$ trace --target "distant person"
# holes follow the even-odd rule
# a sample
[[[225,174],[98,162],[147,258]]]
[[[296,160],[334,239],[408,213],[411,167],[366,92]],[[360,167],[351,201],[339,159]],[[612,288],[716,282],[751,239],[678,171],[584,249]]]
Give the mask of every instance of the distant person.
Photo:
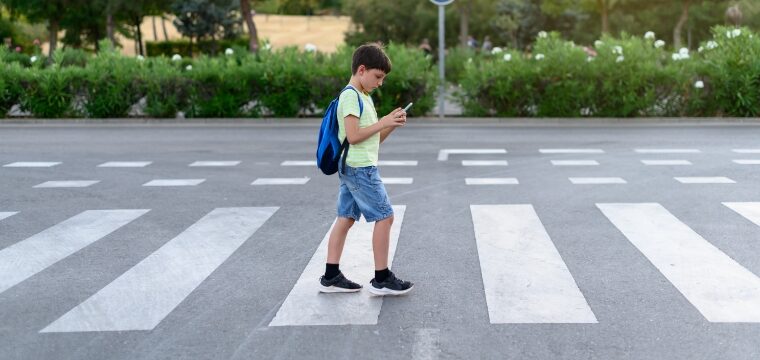
[[[483,41],[482,50],[485,53],[490,53],[493,47],[493,45],[491,41],[489,36],[485,36]]]
[[[426,55],[432,55],[432,48],[429,42],[428,38],[424,38],[419,46],[419,50],[420,48],[425,54]]]
[[[365,44],[355,50],[352,57],[352,75],[348,84],[339,95],[337,114],[339,127],[338,138],[342,142],[347,139],[349,144],[347,156],[339,163],[338,173],[340,182],[337,205],[337,218],[329,237],[325,275],[320,278],[320,292],[337,293],[360,291],[363,287],[346,278],[338,268],[347,233],[362,214],[367,222],[375,222],[372,238],[375,274],[368,287],[369,292],[376,295],[402,295],[412,290],[413,284],[398,278],[388,267],[390,232],[394,217],[393,209],[378,170],[377,165],[380,144],[388,137],[395,128],[406,125],[406,112],[398,107],[379,121],[370,92],[382,85],[385,78],[391,71],[391,61],[379,44]]]
[[[467,41],[467,46],[472,49],[477,49],[478,45],[477,41],[475,40],[473,36],[469,35]]]

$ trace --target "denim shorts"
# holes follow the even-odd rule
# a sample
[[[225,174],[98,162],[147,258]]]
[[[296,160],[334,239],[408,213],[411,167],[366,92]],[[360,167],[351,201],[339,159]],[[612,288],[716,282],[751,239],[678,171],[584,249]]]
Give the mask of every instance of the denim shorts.
[[[393,215],[393,210],[388,196],[379,174],[376,166],[360,167],[356,168],[345,165],[345,175],[342,170],[338,172],[340,181],[340,185],[337,204],[337,217],[350,218],[358,221],[362,214],[367,222],[374,222],[385,219]]]

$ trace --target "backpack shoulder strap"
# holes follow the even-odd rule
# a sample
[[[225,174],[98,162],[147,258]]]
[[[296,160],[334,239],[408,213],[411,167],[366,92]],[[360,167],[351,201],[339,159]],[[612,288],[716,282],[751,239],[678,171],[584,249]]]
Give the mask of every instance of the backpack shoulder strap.
[[[348,141],[348,137],[346,136],[341,147],[343,148],[342,154],[342,158],[341,162],[342,162],[341,172],[345,175],[346,157],[347,159],[349,145]],[[353,90],[357,95],[357,99],[359,104],[360,112],[360,118],[363,113],[363,102],[359,93],[352,85],[348,85],[341,91],[341,95],[345,90]]]

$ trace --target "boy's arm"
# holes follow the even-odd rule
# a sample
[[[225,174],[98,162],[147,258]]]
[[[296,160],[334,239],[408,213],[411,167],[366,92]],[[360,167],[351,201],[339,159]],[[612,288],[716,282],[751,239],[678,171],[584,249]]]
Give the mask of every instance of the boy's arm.
[[[381,132],[381,140],[383,139],[381,130],[390,129],[401,126],[405,123],[406,119],[405,113],[399,108],[372,125],[364,128],[359,128],[359,118],[353,115],[349,115],[344,118],[344,124],[346,131],[346,135],[350,144],[356,144],[364,141],[376,133]]]
[[[390,128],[383,129],[380,134],[380,143],[383,143],[386,138],[391,134],[396,127],[388,127]],[[390,116],[395,113],[399,112],[399,110],[401,110],[399,115],[403,120],[402,126],[405,124],[406,120],[406,112],[402,110],[400,108],[395,109],[391,114],[387,115]]]

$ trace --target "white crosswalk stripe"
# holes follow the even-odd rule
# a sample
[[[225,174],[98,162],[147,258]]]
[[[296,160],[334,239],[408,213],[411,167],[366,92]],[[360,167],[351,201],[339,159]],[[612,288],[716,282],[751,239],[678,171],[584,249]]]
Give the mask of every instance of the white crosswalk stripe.
[[[692,165],[691,161],[685,160],[641,160],[641,161],[644,165],[657,166],[670,166],[674,165],[679,166],[688,165]]]
[[[277,211],[277,207],[221,208],[215,209],[87,300],[70,311],[41,331],[47,332],[122,331],[129,330],[152,330],[178,305]]]
[[[569,179],[572,184],[581,185],[592,184],[624,184],[628,183],[623,179],[618,177],[571,177]]]
[[[0,212],[0,220],[2,220],[14,215],[18,213],[19,212]]]
[[[552,165],[557,166],[598,166],[599,162],[595,160],[551,160]]]
[[[125,225],[149,211],[144,209],[134,210],[91,210],[85,211],[40,233],[0,251],[0,293],[91,244]]]
[[[129,162],[123,161],[111,161],[113,162],[108,162],[98,165],[98,167],[107,167],[111,168],[114,167],[119,168],[124,167],[128,168],[135,167],[145,167],[153,163],[150,161],[133,161]]]
[[[318,280],[324,272],[330,230],[328,231],[300,277],[271,322],[269,326],[339,325],[373,325],[377,323],[383,301],[382,297],[371,297],[366,289],[357,294],[318,294]],[[373,223],[357,222],[352,227],[346,240],[341,263],[341,271],[349,278],[366,287],[373,276],[374,266],[373,267],[372,238]],[[389,268],[392,263],[405,213],[406,205],[393,206],[395,218],[391,230],[389,252]]]
[[[101,181],[98,180],[73,180],[69,181],[48,181],[34,186],[34,188],[64,188],[89,187]]]
[[[8,164],[7,164],[2,167],[33,167],[31,168],[38,167],[52,167],[61,164],[61,162],[16,162]]]
[[[193,167],[227,167],[240,165],[241,161],[197,161],[188,165],[188,166]]]
[[[760,202],[724,202],[723,204],[757,225],[760,226]]]
[[[196,186],[206,181],[204,179],[158,179],[147,182],[141,186],[148,187],[160,187],[183,186]]]
[[[723,252],[711,244],[657,203],[614,203],[610,204],[596,204],[601,211],[623,234],[680,292],[709,322],[760,322],[760,278],[736,262]]]
[[[597,323],[596,318],[576,284],[568,269],[544,228],[532,205],[470,205],[486,297],[490,322],[494,324],[503,323]]]
[[[725,177],[675,177],[674,179],[681,183],[686,184],[732,184],[736,182],[729,178]]]
[[[539,149],[539,152],[543,154],[599,154],[604,153],[604,150],[600,149]]]
[[[442,149],[439,151],[438,160],[441,161],[448,161],[449,155],[454,154],[466,154],[470,155],[475,154],[506,154],[508,150],[504,149]]]

